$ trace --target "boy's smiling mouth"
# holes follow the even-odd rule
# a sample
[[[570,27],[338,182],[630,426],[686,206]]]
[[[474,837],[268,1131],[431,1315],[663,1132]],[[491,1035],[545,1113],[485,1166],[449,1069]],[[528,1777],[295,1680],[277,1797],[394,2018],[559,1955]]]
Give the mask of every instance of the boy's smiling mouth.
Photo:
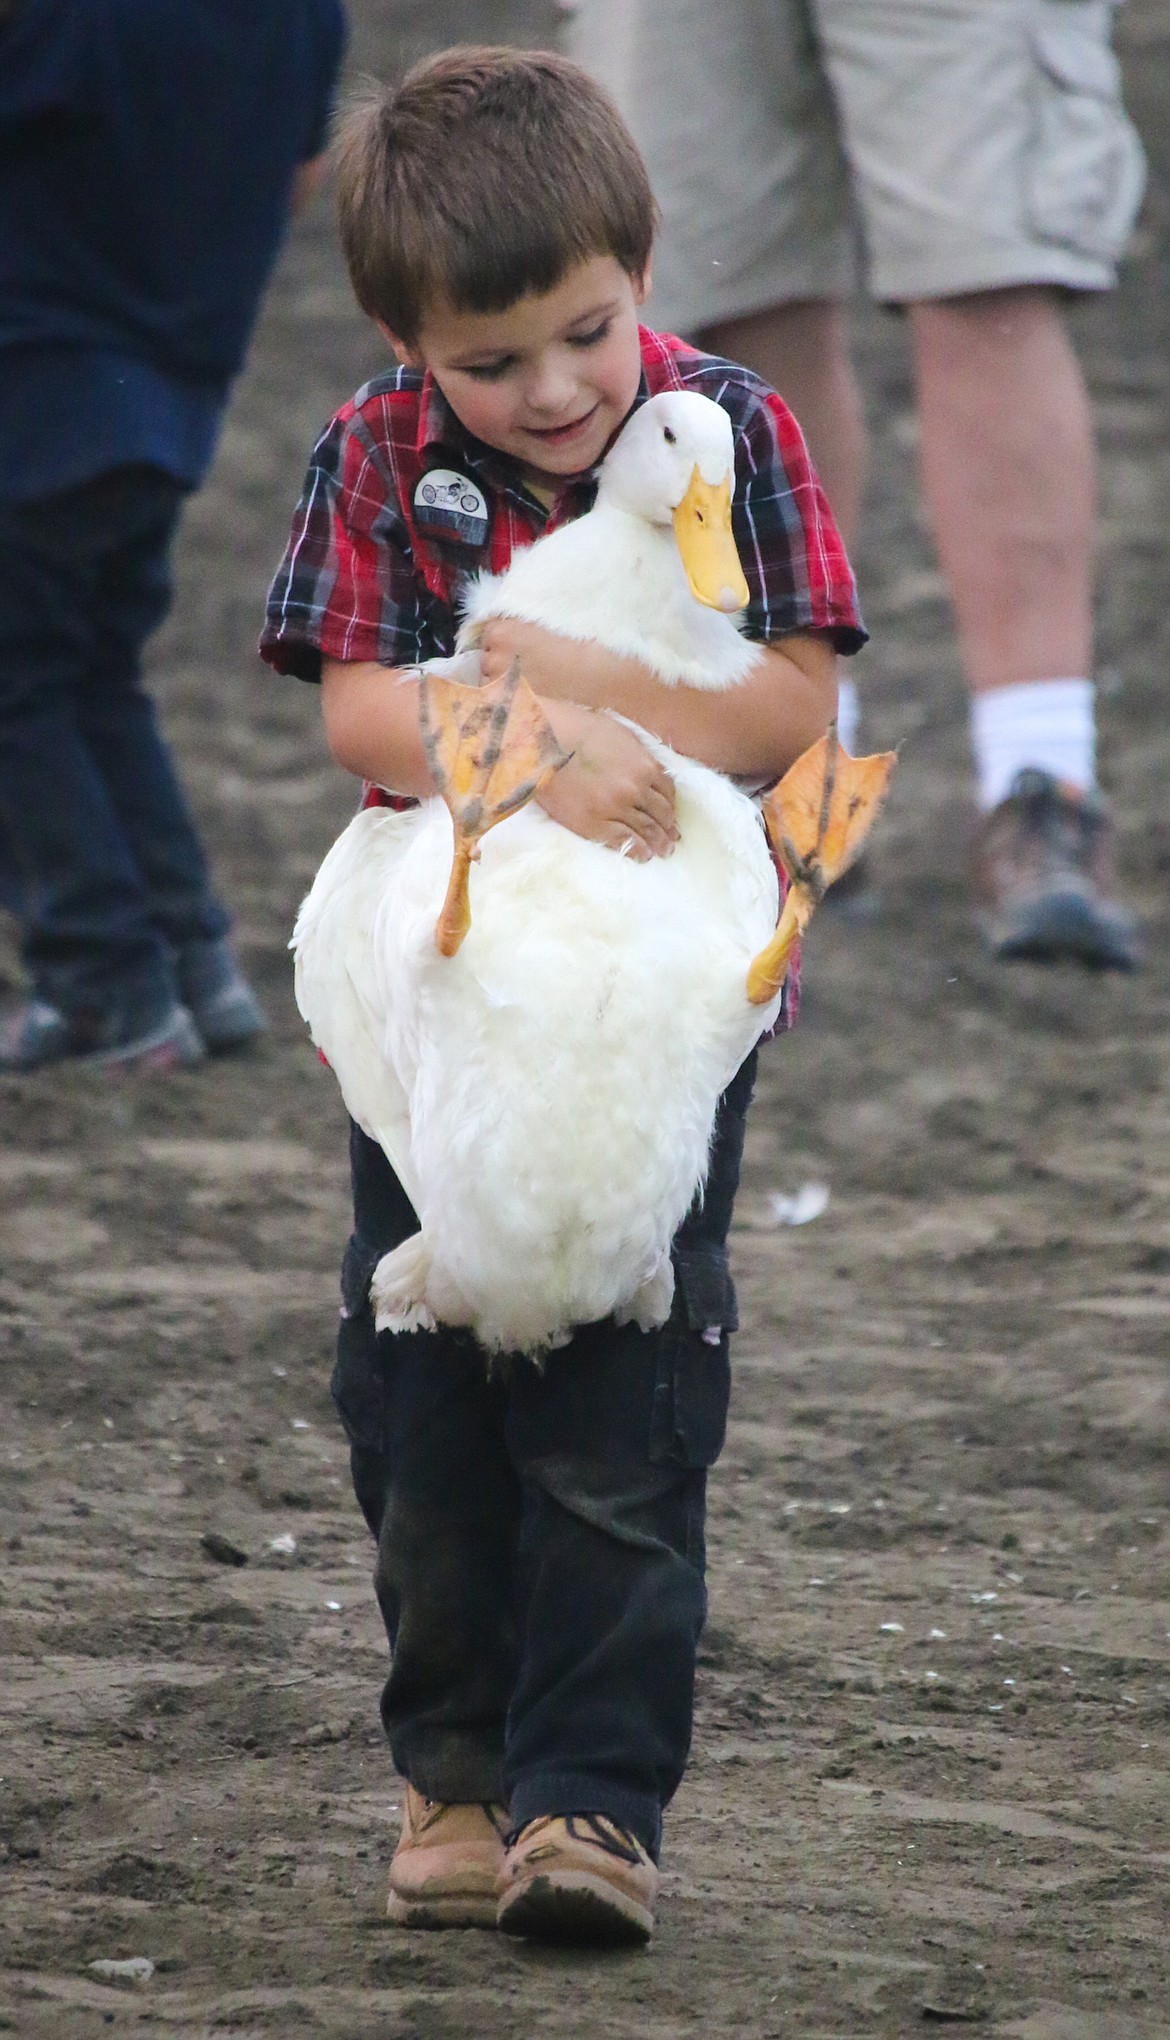
[[[527,428],[531,436],[551,445],[559,444],[569,440],[580,433],[592,423],[598,414],[599,406],[596,402],[587,412],[563,425],[545,428],[531,426]]]

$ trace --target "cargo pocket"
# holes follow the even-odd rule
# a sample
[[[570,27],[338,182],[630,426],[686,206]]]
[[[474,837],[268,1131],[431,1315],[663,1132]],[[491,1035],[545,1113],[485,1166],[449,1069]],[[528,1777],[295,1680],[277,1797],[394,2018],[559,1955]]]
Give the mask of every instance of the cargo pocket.
[[[676,1291],[670,1319],[658,1335],[659,1353],[652,1410],[649,1455],[652,1463],[694,1468],[711,1466],[717,1459],[725,1438],[730,1391],[729,1333],[737,1328],[736,1299],[724,1247],[705,1245],[675,1253]]]
[[[381,1254],[355,1233],[346,1246],[341,1275],[341,1313],[336,1360],[330,1384],[332,1397],[350,1442],[376,1452],[384,1450],[384,1392],[378,1357],[377,1336],[369,1300],[370,1280]]]
[[[1031,45],[1036,65],[1033,141],[1025,191],[1025,212],[1029,226],[1041,239],[1064,246],[1087,259],[1112,263],[1120,256],[1138,211],[1146,178],[1142,147],[1122,105],[1119,67],[1110,45],[1112,0],[1032,0]]]

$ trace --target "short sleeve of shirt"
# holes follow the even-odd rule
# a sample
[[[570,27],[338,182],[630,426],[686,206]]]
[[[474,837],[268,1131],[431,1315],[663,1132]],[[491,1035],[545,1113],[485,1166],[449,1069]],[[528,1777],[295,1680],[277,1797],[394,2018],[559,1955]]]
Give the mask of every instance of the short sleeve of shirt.
[[[756,642],[771,643],[795,633],[827,632],[840,653],[855,653],[867,640],[851,566],[797,421],[781,399],[750,372],[710,357],[679,358],[685,384],[718,401],[731,415],[736,447],[736,478],[732,527],[750,591],[745,633]]]
[[[317,681],[323,657],[344,662],[371,661],[394,667],[414,663],[420,658],[427,594],[416,575],[387,449],[378,445],[354,404],[339,412],[316,445],[293,521],[289,542],[270,591],[259,652],[276,670]]]

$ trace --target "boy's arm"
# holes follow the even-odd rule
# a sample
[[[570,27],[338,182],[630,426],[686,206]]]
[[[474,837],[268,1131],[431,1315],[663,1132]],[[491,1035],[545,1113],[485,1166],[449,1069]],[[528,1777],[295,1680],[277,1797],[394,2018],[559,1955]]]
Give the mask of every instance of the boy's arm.
[[[627,853],[639,861],[669,853],[678,834],[674,816],[674,788],[668,774],[634,734],[612,719],[572,700],[547,700],[542,704],[562,748],[573,755],[537,797],[557,821],[581,835]],[[322,708],[327,741],[334,758],[346,769],[392,791],[424,798],[435,793],[421,738],[418,679],[411,669],[390,669],[373,662],[348,662],[322,661]]]
[[[618,656],[597,645],[563,638],[541,627],[506,618],[491,618],[482,628],[479,645],[487,678],[497,678],[517,655],[529,683],[546,702],[568,699],[592,708],[609,708],[644,727],[680,753],[737,778],[762,785],[777,778],[824,733],[836,710],[836,652],[827,634],[805,633],[786,636],[781,645],[758,646],[760,661],[744,680],[722,691],[664,683],[639,661]]]
[[[371,661],[341,662],[324,657],[321,667],[321,703],[326,739],[333,757],[343,768],[390,791],[423,799],[437,791],[428,769],[421,737],[418,678],[409,668],[393,669]]]

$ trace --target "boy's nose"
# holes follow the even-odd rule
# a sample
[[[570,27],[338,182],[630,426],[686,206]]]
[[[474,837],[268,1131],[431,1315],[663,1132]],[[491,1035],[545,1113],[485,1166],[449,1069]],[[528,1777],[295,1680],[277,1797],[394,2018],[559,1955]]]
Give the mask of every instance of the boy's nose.
[[[564,414],[572,405],[576,392],[576,379],[569,364],[552,361],[539,365],[529,379],[525,393],[529,408],[534,412],[547,415],[554,418]]]

